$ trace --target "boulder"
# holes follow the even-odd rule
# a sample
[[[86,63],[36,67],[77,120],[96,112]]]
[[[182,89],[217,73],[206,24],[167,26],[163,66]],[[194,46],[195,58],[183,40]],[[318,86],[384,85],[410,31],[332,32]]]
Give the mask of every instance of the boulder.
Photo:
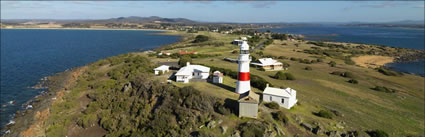
[[[225,134],[228,128],[227,126],[221,126],[222,134]]]
[[[210,128],[215,128],[216,126],[216,122],[214,121],[210,121],[209,123],[208,121],[207,127]]]
[[[280,128],[279,127],[277,124],[273,124],[274,128],[274,129],[277,133],[278,136],[285,136],[285,135],[284,131]]]
[[[327,131],[327,135],[330,137],[341,137],[341,133],[338,131],[329,131],[328,133]]]
[[[241,137],[239,132],[235,130],[233,134],[232,133],[231,137]]]
[[[307,123],[301,123],[300,126],[301,126],[307,130],[310,131],[312,131],[313,128],[311,127],[313,126]]]
[[[324,133],[323,129],[320,125],[318,126],[314,128],[313,128],[312,132],[317,135],[323,135]]]
[[[123,88],[122,89],[123,92],[126,92],[132,89],[132,86],[130,82],[126,84],[125,84]]]

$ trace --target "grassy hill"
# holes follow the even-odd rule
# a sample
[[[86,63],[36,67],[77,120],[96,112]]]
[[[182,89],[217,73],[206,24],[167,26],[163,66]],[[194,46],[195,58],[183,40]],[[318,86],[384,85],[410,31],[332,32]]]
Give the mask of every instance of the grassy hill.
[[[280,80],[273,78],[277,71],[262,71],[251,67],[251,74],[260,77],[275,87],[289,87],[297,90],[298,104],[290,110],[269,108],[265,103],[261,103],[259,108],[258,119],[238,118],[235,107],[238,95],[233,92],[237,81],[228,75],[224,77],[224,83],[220,85],[204,82],[194,82],[187,84],[172,82],[168,85],[166,81],[171,73],[167,73],[161,76],[154,76],[152,70],[158,64],[166,62],[178,62],[178,57],[158,56],[154,53],[142,52],[125,54],[98,61],[89,65],[67,85],[64,91],[56,93],[56,100],[46,109],[34,112],[34,121],[25,131],[19,132],[18,127],[11,127],[12,134],[7,136],[19,135],[60,136],[140,136],[279,136],[368,136],[382,131],[392,136],[419,136],[424,134],[424,78],[419,76],[407,74],[398,74],[394,76],[384,75],[383,71],[372,68],[365,68],[351,63],[350,58],[369,55],[369,51],[374,51],[384,55],[393,57],[403,52],[411,52],[406,49],[399,49],[368,45],[341,43],[313,43],[306,41],[275,40],[271,43],[250,53],[256,58],[273,57],[282,62],[289,64],[289,69],[284,71],[295,76],[296,80]],[[183,51],[197,51],[198,55],[192,58],[194,64],[202,64],[237,72],[237,64],[225,61],[222,58],[237,58],[239,47],[229,43],[242,35],[229,35],[207,32],[190,33],[180,32],[168,32],[163,35],[184,35],[181,42],[158,48],[157,51],[166,51],[172,53]],[[209,37],[208,41],[197,43],[192,42],[197,35],[204,35]],[[389,93],[378,90],[377,86],[384,87],[395,93]],[[253,88],[254,91],[261,95],[263,89]],[[337,63],[334,67],[329,66],[330,61]],[[357,80],[357,84],[347,82],[353,79]],[[37,114],[44,114],[48,116],[40,118]],[[308,65],[312,70],[305,70]],[[335,75],[337,71],[343,75]]]

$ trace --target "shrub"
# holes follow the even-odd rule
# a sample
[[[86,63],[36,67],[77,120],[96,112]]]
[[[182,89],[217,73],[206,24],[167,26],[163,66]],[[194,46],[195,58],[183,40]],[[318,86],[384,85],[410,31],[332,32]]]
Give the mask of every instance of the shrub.
[[[289,59],[287,57],[283,56],[279,56],[278,59]]]
[[[198,43],[208,41],[209,37],[204,35],[199,35],[197,36],[196,36],[194,41],[192,42],[194,43]]]
[[[264,133],[266,130],[267,125],[266,125],[262,123],[256,122],[247,122],[245,123],[244,123],[239,126],[239,130],[241,131],[241,136],[244,137],[260,137],[264,136]]]
[[[335,67],[336,66],[336,62],[332,61],[331,61],[328,63],[330,67]]]
[[[192,62],[192,58],[190,56],[184,55],[185,56],[181,56],[180,59],[178,63],[181,67],[186,66],[186,63],[189,62],[191,63]]]
[[[338,75],[339,76],[343,75],[343,72],[335,71],[329,74],[335,75]]]
[[[315,113],[313,113],[317,116],[325,118],[332,119],[333,115],[332,112],[325,110],[320,110],[319,112]]]
[[[371,88],[374,90],[387,93],[395,93],[396,91],[396,90],[382,86],[376,86],[375,88]]]
[[[281,121],[285,124],[289,123],[288,122],[288,118],[282,111],[279,111],[272,113],[273,118],[278,121]]]
[[[308,66],[303,69],[307,70],[311,70],[313,69],[309,66]]]
[[[285,73],[287,80],[296,80],[295,76],[290,73]]]
[[[396,72],[380,67],[382,68],[377,68],[378,72],[379,72],[385,75],[390,76],[399,76],[403,74],[401,73]]]
[[[373,130],[369,131],[366,131],[367,134],[371,137],[389,137],[389,136],[385,131],[379,130]]]
[[[354,84],[358,84],[358,81],[354,79],[351,79],[347,82]]]
[[[342,76],[348,78],[354,78],[354,75],[350,72],[345,72],[345,74],[344,72]]]
[[[233,50],[232,53],[233,54],[237,54],[239,52],[237,50]]]
[[[317,62],[323,62],[323,60],[319,58],[320,59],[316,59]]]
[[[280,71],[276,73],[274,77],[275,78],[281,80],[286,80],[287,78],[285,74],[286,73],[284,73],[281,71]]]
[[[268,102],[270,103],[265,103],[264,105],[269,108],[272,109],[279,109],[280,108],[279,104],[278,104],[275,102]]]
[[[355,62],[353,60],[352,61],[350,57],[346,57],[344,61],[345,64],[350,65],[355,65]]]

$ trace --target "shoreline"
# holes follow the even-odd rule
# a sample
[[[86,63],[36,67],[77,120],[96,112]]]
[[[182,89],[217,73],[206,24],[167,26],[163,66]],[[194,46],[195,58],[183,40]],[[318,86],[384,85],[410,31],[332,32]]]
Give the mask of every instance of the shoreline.
[[[15,30],[27,30],[25,29],[32,30],[120,30],[137,31],[154,31],[167,32],[171,32],[172,30],[155,29],[122,29],[106,28],[0,28],[1,31],[1,29],[8,30],[6,29]]]
[[[32,127],[36,124],[38,124],[41,122],[36,120],[41,118],[37,115],[48,113],[49,109],[58,97],[56,97],[59,92],[67,90],[68,86],[76,81],[70,82],[71,79],[76,78],[75,73],[82,70],[84,74],[84,69],[89,65],[98,61],[96,61],[80,66],[76,66],[65,70],[61,72],[58,72],[53,75],[44,77],[46,80],[44,81],[47,87],[45,92],[39,94],[26,101],[22,106],[22,108],[16,111],[11,119],[7,119],[7,124],[0,126],[0,136],[10,136],[17,132],[10,129],[20,129],[26,127],[22,130],[18,130],[19,135],[23,135],[20,133],[27,132]],[[151,30],[131,29],[133,30],[126,29],[121,30],[137,31],[158,31],[158,33],[152,33],[149,35],[160,35],[179,36],[184,37],[184,35],[178,34],[170,34],[166,32],[173,32],[169,30]],[[127,54],[135,52],[144,52],[150,50],[154,50],[163,47],[170,46],[177,43],[181,42],[181,40],[177,40],[176,42],[166,45],[158,45],[157,47],[150,49],[145,49],[141,51],[132,51],[121,54]],[[70,29],[67,28],[63,29],[57,29],[60,30],[110,30],[108,29]],[[39,28],[46,30],[53,30],[57,28],[47,28],[49,29]],[[38,28],[22,28],[25,29],[40,29]],[[99,60],[105,59],[112,56],[108,56],[108,57],[100,59]],[[25,124],[21,126],[17,126],[17,125],[25,123]],[[8,28],[11,29],[22,29],[20,28]],[[120,30],[122,29],[110,29],[113,30]],[[12,120],[13,124],[9,124]],[[26,108],[31,105],[31,108]],[[120,54],[115,56],[122,55]]]

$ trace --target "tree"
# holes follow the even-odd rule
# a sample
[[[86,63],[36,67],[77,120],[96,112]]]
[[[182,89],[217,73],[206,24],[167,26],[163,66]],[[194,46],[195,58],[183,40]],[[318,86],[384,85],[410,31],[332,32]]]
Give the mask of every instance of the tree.
[[[336,66],[336,62],[335,61],[331,61],[328,63],[330,67],[335,67]]]
[[[198,35],[195,37],[195,41],[194,39],[193,43],[197,43],[204,42],[209,40],[209,37],[204,35]]]
[[[280,71],[276,73],[274,77],[275,78],[281,80],[286,80],[287,78],[285,74],[286,73],[284,73],[281,71]]]
[[[181,67],[185,66],[187,62],[191,62],[190,63],[192,62],[192,58],[191,57],[187,55],[183,55],[182,57],[181,55],[179,62],[178,63],[180,66]]]

